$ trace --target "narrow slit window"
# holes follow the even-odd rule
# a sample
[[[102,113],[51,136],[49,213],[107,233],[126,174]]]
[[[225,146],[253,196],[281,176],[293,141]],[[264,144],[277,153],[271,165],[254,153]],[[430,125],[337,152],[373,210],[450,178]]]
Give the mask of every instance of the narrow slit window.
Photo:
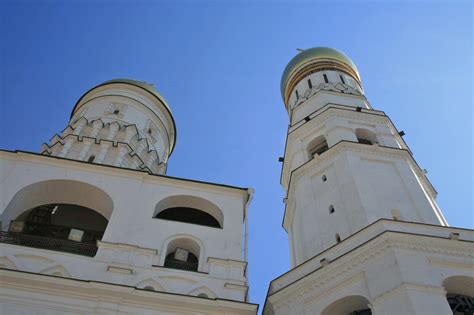
[[[325,175],[322,176],[322,181],[325,182],[327,181],[327,176]]]
[[[295,90],[296,98],[299,99],[299,95],[298,90]]]
[[[341,242],[341,239],[339,234],[337,233],[335,234],[336,242],[340,243],[338,242]]]
[[[323,76],[325,83],[329,83],[328,79],[326,74],[323,74]]]
[[[91,163],[94,161],[95,157],[96,156],[92,155],[88,158],[88,161],[86,162]]]
[[[311,79],[308,79],[308,82],[307,80],[309,88],[312,89],[313,86],[312,85]]]
[[[344,85],[345,83],[345,81],[343,76],[341,74],[340,77],[341,81]]]

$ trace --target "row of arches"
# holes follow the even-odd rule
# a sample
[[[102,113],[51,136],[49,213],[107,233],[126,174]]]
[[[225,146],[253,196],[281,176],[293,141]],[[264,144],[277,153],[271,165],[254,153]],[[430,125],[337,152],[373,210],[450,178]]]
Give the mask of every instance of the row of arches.
[[[321,135],[309,143],[307,147],[307,151],[310,157],[311,158],[317,155],[321,155],[322,154],[329,149],[329,147],[325,136]],[[361,128],[356,128],[355,131],[355,135],[358,143],[370,145],[378,143],[377,135],[371,131],[367,129]]]
[[[453,276],[446,279],[441,283],[446,292],[446,298],[453,315],[470,315],[474,314],[474,277],[462,276]],[[323,315],[371,315],[370,302],[368,298],[360,295],[350,295],[337,300],[326,306],[320,314]]]
[[[83,255],[94,256],[97,250],[97,241],[102,239],[114,209],[114,203],[110,196],[102,190],[92,185],[77,181],[69,180],[48,180],[27,186],[17,192],[8,204],[1,216],[0,220],[3,224],[1,233],[8,233],[8,237],[1,238],[18,245],[62,251]],[[150,219],[168,220],[217,228],[223,228],[224,220],[223,212],[217,205],[200,197],[184,195],[178,195],[165,198],[158,202]],[[177,240],[169,245],[166,255],[165,266],[174,268],[197,271],[201,247],[193,240]]]

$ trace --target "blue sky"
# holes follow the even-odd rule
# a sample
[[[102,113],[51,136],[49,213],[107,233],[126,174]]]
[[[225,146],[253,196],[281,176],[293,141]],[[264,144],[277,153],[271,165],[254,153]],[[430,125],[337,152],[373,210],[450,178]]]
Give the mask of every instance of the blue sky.
[[[269,281],[289,269],[288,237],[281,227],[283,209],[283,191],[279,184],[281,166],[277,159],[283,152],[288,119],[280,94],[279,85],[283,69],[299,48],[326,46],[337,48],[349,55],[359,69],[367,97],[374,108],[385,111],[399,129],[406,132],[405,138],[420,166],[429,170],[428,176],[439,193],[438,202],[449,223],[454,226],[473,228],[473,98],[473,9],[471,1],[262,1],[34,1],[2,0],[0,4],[0,149],[16,149],[37,152],[42,144],[66,126],[71,109],[78,98],[91,87],[109,79],[126,77],[153,83],[171,105],[178,129],[177,145],[169,164],[168,175],[254,188],[257,192],[250,209],[250,294],[252,302],[263,304]]]

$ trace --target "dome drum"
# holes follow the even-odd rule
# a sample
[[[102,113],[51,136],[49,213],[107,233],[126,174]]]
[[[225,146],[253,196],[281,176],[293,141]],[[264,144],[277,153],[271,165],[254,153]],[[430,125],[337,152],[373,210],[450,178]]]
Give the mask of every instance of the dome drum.
[[[284,71],[281,81],[281,90],[285,105],[288,109],[288,104],[291,93],[297,84],[304,78],[316,72],[327,70],[339,71],[353,78],[362,90],[360,78],[357,68],[347,56],[340,52],[330,48],[318,47],[302,51],[289,62]]]

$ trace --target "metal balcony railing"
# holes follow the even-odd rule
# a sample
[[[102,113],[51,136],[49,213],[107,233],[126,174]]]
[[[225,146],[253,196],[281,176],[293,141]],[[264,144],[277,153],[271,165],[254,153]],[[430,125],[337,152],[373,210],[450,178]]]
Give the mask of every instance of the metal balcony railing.
[[[94,257],[97,251],[97,246],[93,244],[82,243],[65,239],[59,239],[40,236],[24,234],[22,233],[6,232],[0,231],[0,243],[3,243],[50,250],[64,252],[85,256]]]
[[[171,259],[166,259],[164,265],[164,267],[169,268],[185,270],[190,271],[197,271],[198,269],[198,262],[187,262]]]

